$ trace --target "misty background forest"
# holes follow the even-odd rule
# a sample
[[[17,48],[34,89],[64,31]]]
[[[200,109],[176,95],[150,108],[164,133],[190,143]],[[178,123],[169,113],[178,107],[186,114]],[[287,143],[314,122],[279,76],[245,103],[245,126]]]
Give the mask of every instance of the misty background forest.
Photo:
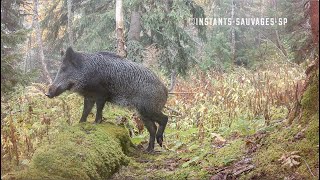
[[[319,179],[319,0],[178,0],[131,0],[1,0],[1,179],[115,179],[209,179],[213,180],[232,179]],[[67,92],[50,100],[45,94],[56,75],[62,61],[61,52],[69,47],[77,51],[92,53],[106,51],[112,52],[151,69],[167,87],[170,93],[163,112],[170,118],[164,133],[163,147],[156,144],[154,154],[142,151],[147,147],[149,135],[136,111],[110,104],[103,109],[103,123],[94,125],[95,111],[90,112],[87,123],[79,123],[83,107],[83,98],[75,93]],[[214,25],[200,25],[191,23],[190,18],[214,18],[287,18],[286,25]]]

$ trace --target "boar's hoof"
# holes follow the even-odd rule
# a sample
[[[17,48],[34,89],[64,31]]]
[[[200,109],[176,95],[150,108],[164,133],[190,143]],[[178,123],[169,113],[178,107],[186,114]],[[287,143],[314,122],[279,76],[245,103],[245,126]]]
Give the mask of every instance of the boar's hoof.
[[[153,155],[156,154],[160,154],[161,152],[162,151],[157,151],[153,149],[151,150],[145,149],[147,150],[144,150],[145,153]]]
[[[160,135],[156,137],[157,142],[162,148],[163,137],[164,136]]]
[[[152,154],[154,152],[154,148],[149,147],[143,151],[146,153]]]
[[[145,149],[144,152],[145,153],[150,154],[154,154],[154,150],[149,149]]]
[[[94,121],[93,124],[99,124],[103,121],[101,120],[99,121]]]
[[[91,124],[96,125],[100,124],[101,123],[94,122]]]

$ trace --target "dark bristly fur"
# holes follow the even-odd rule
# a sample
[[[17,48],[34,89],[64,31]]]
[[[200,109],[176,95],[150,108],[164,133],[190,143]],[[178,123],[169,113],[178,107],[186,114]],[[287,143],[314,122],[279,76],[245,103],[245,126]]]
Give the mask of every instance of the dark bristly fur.
[[[169,118],[161,112],[167,100],[168,94],[167,89],[155,74],[147,68],[141,65],[122,58],[110,52],[101,52],[93,54],[79,52],[75,52],[69,47],[63,57],[63,62],[58,72],[54,81],[46,95],[50,98],[57,96],[67,90],[70,90],[78,93],[84,97],[84,107],[82,116],[79,122],[85,122],[95,103],[97,107],[97,111],[95,123],[100,123],[102,119],[102,110],[106,102],[110,102],[121,106],[125,106],[135,108],[139,113],[143,122],[150,134],[149,145],[146,151],[153,151],[155,138],[162,147],[163,133]],[[158,131],[155,122],[159,124]]]

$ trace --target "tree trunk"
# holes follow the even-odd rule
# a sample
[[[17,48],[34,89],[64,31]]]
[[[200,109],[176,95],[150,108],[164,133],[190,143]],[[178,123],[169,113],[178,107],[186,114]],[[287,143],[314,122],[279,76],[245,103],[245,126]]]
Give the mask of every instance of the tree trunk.
[[[319,98],[319,86],[318,81],[319,83],[319,78],[317,74],[317,72],[319,68],[319,61],[318,56],[308,67],[305,72],[306,74],[306,79],[304,83],[302,88],[302,92],[298,93],[296,93],[297,95],[296,102],[294,108],[289,112],[288,117],[288,124],[292,124],[293,120],[299,117],[299,119],[306,119],[306,117],[302,118],[303,114],[302,112],[305,111],[309,113],[303,113],[309,115],[313,113],[308,112],[309,110],[310,112],[313,107],[316,111],[314,112],[319,112],[319,104],[317,100],[314,100]],[[310,9],[308,10],[310,13],[310,19],[311,29],[313,40],[314,47],[319,45],[319,1],[315,0],[311,0],[310,3]],[[305,97],[305,101],[301,100]],[[308,120],[311,117],[307,117]]]
[[[235,53],[235,29],[234,25],[232,25],[231,30],[231,46],[232,62],[236,63],[234,62],[236,62]],[[231,6],[232,7],[231,16],[232,22],[234,19],[234,0],[232,0],[231,3],[232,3]]]
[[[131,40],[140,41],[141,24],[141,19],[140,21],[141,17],[140,14],[137,10],[137,9],[132,12],[131,17],[130,28],[128,34],[128,40],[131,41]]]
[[[313,40],[316,45],[320,44],[319,43],[319,0],[311,0],[310,3],[310,13],[311,29],[313,37]]]
[[[72,4],[72,0],[68,0],[67,2],[68,14],[68,32],[69,46],[71,46],[72,48],[73,44],[73,29],[72,31],[73,19]]]
[[[116,0],[116,29],[117,47],[117,54],[122,57],[126,57],[127,54],[125,48],[124,30],[123,9],[123,4],[122,0]]]
[[[165,11],[166,13],[170,13],[172,9],[172,7],[173,1],[171,0],[164,0],[165,7]]]
[[[42,71],[44,77],[47,82],[51,84],[52,82],[52,80],[48,71],[47,66],[45,60],[43,49],[42,39],[40,26],[39,22],[39,18],[38,11],[39,4],[38,0],[33,0],[34,5],[33,10],[33,20],[36,36],[36,40],[38,48],[39,57],[42,68],[43,73]]]
[[[277,48],[281,51],[284,56],[287,57],[287,53],[282,43],[281,42],[278,30],[276,28],[275,31],[275,39]],[[278,12],[278,10],[277,3],[275,2],[273,2],[271,3],[273,7],[274,7],[276,12]],[[278,13],[276,13],[276,17],[278,17]]]
[[[176,81],[176,70],[174,69],[173,71],[172,69],[170,81],[170,86],[168,90],[170,92],[172,92],[174,88]]]
[[[31,68],[31,62],[30,62],[32,58],[31,57],[31,36],[28,36],[27,45],[27,51],[25,59],[24,68],[24,73],[26,74]]]

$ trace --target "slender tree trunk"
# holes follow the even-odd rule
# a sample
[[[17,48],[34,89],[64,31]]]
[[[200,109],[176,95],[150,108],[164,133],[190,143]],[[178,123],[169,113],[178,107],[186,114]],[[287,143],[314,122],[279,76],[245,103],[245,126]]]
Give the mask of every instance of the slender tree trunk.
[[[264,1],[260,0],[260,5],[259,3],[260,7],[260,13],[259,11],[260,17],[263,17],[263,2]],[[258,45],[260,49],[261,41],[261,33],[262,32],[258,31],[258,42],[257,40],[258,44]]]
[[[69,46],[73,46],[73,28],[72,30],[73,23],[73,19],[72,4],[72,0],[68,0],[67,2],[68,14],[68,32]]]
[[[176,81],[176,70],[174,69],[173,71],[172,69],[170,81],[170,86],[168,90],[170,92],[172,92],[174,88]]]
[[[319,43],[319,0],[310,0],[310,19],[311,29],[313,37],[313,40],[316,45],[320,44]]]
[[[282,53],[285,57],[287,57],[287,53],[282,43],[281,42],[278,30],[276,28],[275,30],[275,35],[276,45],[278,48]],[[276,2],[272,2],[272,4],[274,7],[277,13],[276,14],[277,19],[278,17],[278,9],[277,4]]]
[[[38,0],[33,0],[34,5],[33,10],[34,15],[33,16],[33,20],[36,36],[36,40],[38,48],[39,57],[40,61],[42,67],[43,75],[44,76],[46,81],[51,84],[52,83],[52,79],[51,78],[46,64],[43,50],[43,46],[41,32],[39,21],[39,17],[38,10],[39,4]]]
[[[141,26],[140,4],[141,3],[139,3],[135,5],[131,13],[130,24],[127,41],[127,57],[136,62],[143,62],[143,57],[142,52],[138,46],[140,43],[140,35],[142,27]]]
[[[128,40],[131,41],[131,40],[140,41],[141,24],[141,17],[139,12],[138,11],[139,7],[138,7],[133,11],[132,12],[131,17],[130,28],[128,34]]]
[[[171,12],[172,8],[173,1],[171,0],[164,0],[165,8],[165,12],[167,13]]]
[[[283,45],[282,45],[278,31],[279,30],[275,30],[276,42],[277,47],[280,49],[284,56],[287,56],[287,53]]]
[[[234,25],[232,25],[231,30],[231,47],[232,61],[235,63],[236,62],[235,53],[235,29]],[[231,3],[232,3],[231,6],[232,7],[231,16],[232,22],[234,19],[234,0],[232,0]]]
[[[31,56],[31,36],[28,36],[27,45],[27,51],[25,60],[24,65],[24,71],[25,75],[31,68],[30,66]]]
[[[116,0],[116,28],[117,46],[117,54],[122,57],[126,57],[127,54],[125,48],[124,30],[124,26],[123,9],[123,4],[122,0]]]

